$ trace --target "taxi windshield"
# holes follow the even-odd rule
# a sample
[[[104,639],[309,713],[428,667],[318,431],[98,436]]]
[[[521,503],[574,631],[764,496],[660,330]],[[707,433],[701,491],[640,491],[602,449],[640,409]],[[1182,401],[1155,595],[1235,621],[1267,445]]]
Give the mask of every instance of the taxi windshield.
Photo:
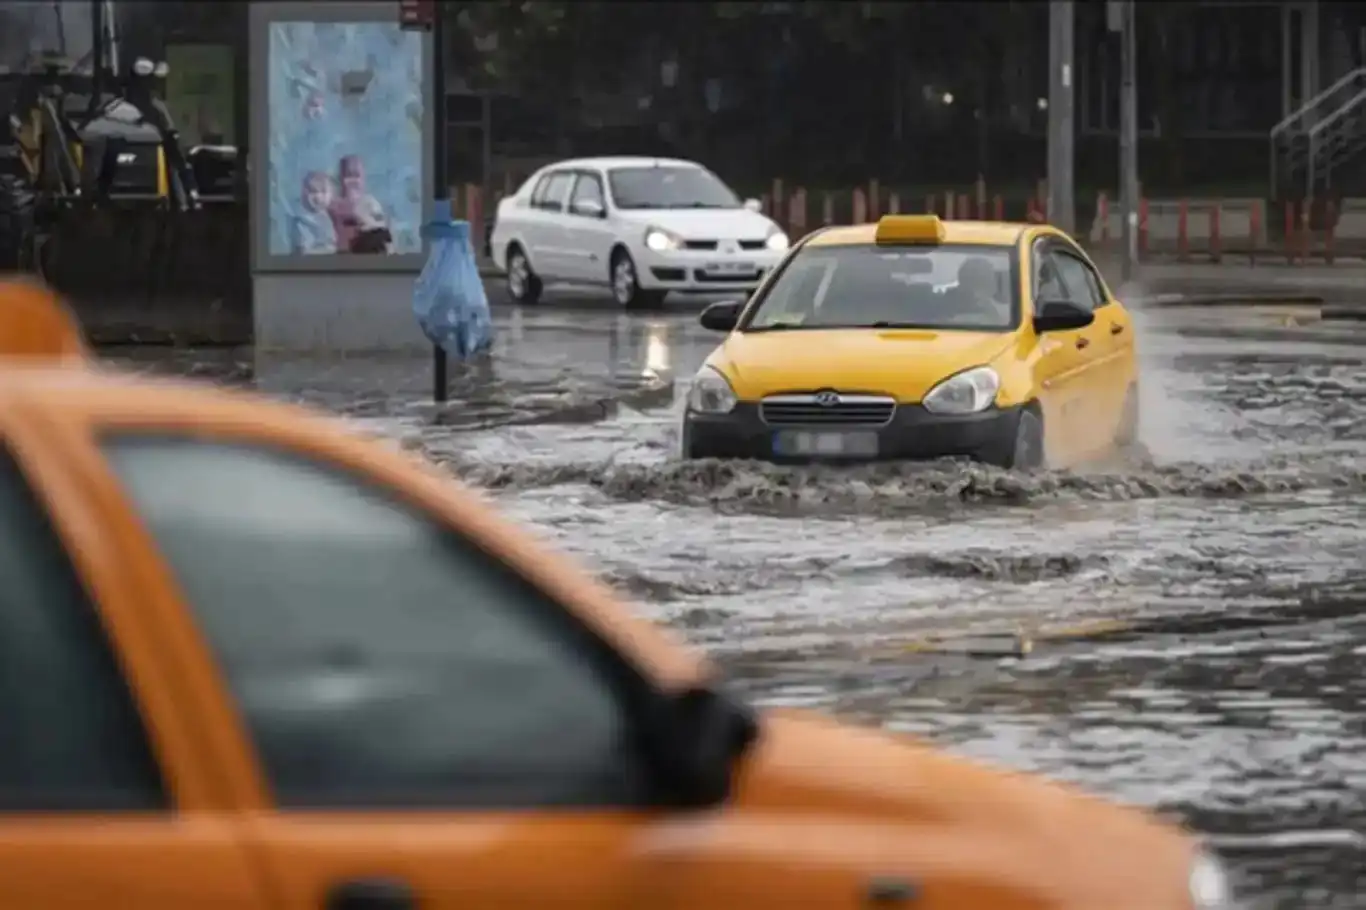
[[[734,209],[742,207],[740,200],[720,179],[703,168],[691,166],[614,167],[607,173],[613,199],[618,209],[646,210],[651,209]]]
[[[800,250],[771,284],[742,331],[750,332],[788,329],[871,328],[906,328],[1008,331],[1019,325],[1019,287],[1013,247],[953,244],[928,247],[895,247],[868,245],[814,246]]]

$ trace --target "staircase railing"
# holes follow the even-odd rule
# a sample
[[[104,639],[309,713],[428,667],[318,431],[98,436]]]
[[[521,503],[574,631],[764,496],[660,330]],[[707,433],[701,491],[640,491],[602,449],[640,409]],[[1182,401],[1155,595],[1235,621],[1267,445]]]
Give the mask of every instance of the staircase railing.
[[[1308,142],[1306,164],[1306,183],[1308,192],[1311,196],[1317,184],[1319,164],[1323,164],[1323,178],[1330,181],[1333,164],[1342,162],[1366,145],[1366,137],[1360,128],[1362,119],[1366,112],[1366,88],[1362,89],[1355,97],[1314,125],[1308,132]]]
[[[1294,111],[1273,126],[1269,134],[1270,154],[1270,187],[1273,194],[1278,192],[1278,166],[1283,146],[1293,147],[1296,140],[1305,138],[1320,122],[1366,94],[1366,65],[1346,74],[1302,104]]]

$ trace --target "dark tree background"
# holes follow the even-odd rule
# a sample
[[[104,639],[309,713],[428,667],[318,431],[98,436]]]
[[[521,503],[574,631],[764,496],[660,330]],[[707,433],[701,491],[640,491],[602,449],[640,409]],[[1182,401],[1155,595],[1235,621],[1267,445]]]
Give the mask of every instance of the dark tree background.
[[[1027,190],[1043,175],[1047,85],[1047,3],[1034,0],[983,2],[642,2],[590,0],[499,0],[495,2],[447,2],[451,177],[498,187],[559,156],[616,153],[676,155],[701,159],[739,186],[756,191],[776,177],[811,187],[844,186],[874,177],[909,191],[967,187],[980,176],[996,191]],[[1267,191],[1267,133],[1282,114],[1282,21],[1279,3],[1139,3],[1141,179],[1152,192],[1237,194]],[[1077,3],[1077,174],[1082,193],[1114,186],[1117,157],[1118,54],[1098,3]],[[170,41],[232,41],[245,61],[245,3],[120,2],[125,39],[149,55]],[[1364,11],[1360,4],[1321,2],[1323,83],[1362,63]],[[484,136],[484,103],[492,126]]]

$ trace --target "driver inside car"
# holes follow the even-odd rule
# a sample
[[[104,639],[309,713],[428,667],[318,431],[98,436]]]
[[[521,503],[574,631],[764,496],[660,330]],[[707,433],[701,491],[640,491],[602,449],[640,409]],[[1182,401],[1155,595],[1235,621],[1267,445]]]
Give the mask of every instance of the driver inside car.
[[[958,280],[952,296],[964,323],[997,323],[1007,316],[1009,305],[1001,299],[999,278],[989,259],[978,256],[970,256],[960,266],[957,273]]]

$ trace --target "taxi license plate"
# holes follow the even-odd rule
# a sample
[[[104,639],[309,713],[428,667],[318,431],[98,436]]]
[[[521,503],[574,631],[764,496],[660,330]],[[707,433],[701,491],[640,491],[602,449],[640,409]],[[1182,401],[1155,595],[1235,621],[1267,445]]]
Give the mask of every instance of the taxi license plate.
[[[704,268],[708,273],[730,275],[747,275],[755,272],[755,264],[748,262],[714,262],[705,264]]]
[[[878,446],[877,433],[868,432],[784,431],[780,431],[775,434],[773,443],[775,454],[783,456],[846,457],[871,458],[877,456]]]

